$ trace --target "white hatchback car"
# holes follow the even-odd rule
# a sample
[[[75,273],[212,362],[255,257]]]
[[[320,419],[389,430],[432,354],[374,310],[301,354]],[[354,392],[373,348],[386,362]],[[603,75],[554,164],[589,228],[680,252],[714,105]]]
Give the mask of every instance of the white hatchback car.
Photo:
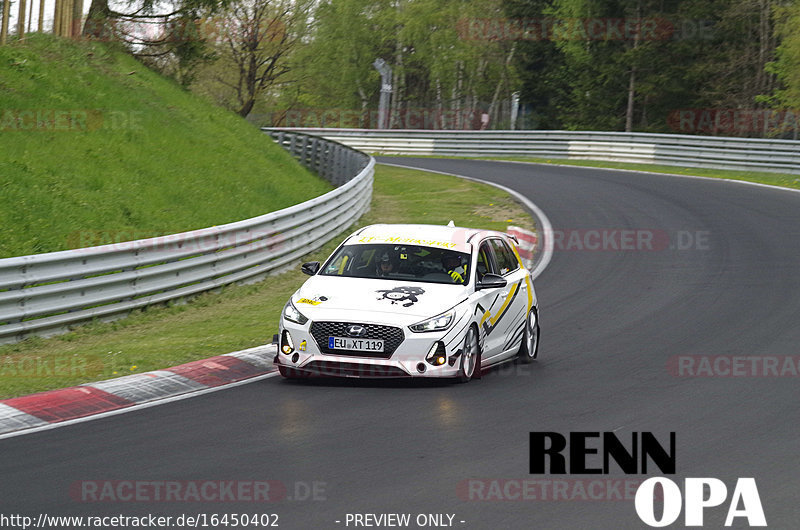
[[[453,227],[449,226],[417,225],[373,225],[360,229],[348,237],[323,264],[312,262],[303,264],[302,271],[311,276],[286,304],[281,317],[276,364],[284,377],[297,378],[312,375],[379,378],[386,377],[422,377],[455,378],[465,383],[488,367],[518,358],[523,362],[532,362],[538,355],[539,327],[537,300],[530,272],[523,266],[512,237],[500,232]]]

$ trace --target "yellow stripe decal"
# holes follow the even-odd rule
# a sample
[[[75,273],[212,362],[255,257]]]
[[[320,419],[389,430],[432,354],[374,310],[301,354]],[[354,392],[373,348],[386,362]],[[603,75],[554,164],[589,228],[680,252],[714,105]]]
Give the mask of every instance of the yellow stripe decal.
[[[490,324],[493,326],[507,309],[511,300],[519,287],[519,283],[514,283],[511,288],[508,295],[504,301],[502,305],[495,316],[490,319]]]
[[[533,289],[531,281],[530,276],[526,276],[527,291],[528,297],[527,311],[530,312],[532,306],[533,296]]]
[[[516,257],[520,267],[524,268],[525,267],[522,261],[522,259],[518,251],[516,244],[512,244],[511,247]]]

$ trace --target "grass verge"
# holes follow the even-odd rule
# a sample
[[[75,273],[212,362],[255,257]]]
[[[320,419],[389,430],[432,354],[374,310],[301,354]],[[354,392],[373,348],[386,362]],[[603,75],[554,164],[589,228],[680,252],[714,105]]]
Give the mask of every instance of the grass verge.
[[[178,304],[133,312],[129,317],[115,322],[89,324],[67,334],[48,339],[34,338],[17,344],[0,347],[0,399],[168,367],[269,342],[277,329],[280,312],[287,299],[308,278],[296,268],[252,285],[226,287],[221,292],[200,295],[187,304]],[[379,165],[376,174],[371,210],[349,232],[367,224],[408,222],[442,224],[452,220],[459,226],[505,230],[509,223],[533,229],[533,221],[523,208],[506,193],[494,187],[444,175]],[[305,260],[324,259],[341,240],[339,236],[324,248],[308,256]]]

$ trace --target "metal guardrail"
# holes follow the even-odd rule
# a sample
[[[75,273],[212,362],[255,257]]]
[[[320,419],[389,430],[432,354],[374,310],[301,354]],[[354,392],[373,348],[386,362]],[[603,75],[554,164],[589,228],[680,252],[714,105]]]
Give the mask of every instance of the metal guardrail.
[[[15,342],[29,335],[51,335],[67,330],[69,326],[95,319],[108,320],[122,316],[134,309],[182,298],[236,282],[255,281],[282,268],[331,240],[370,208],[375,162],[373,158],[343,145],[314,136],[276,130],[271,136],[309,169],[316,172],[338,187],[331,192],[297,205],[239,222],[155,238],[35,255],[0,259],[0,343]]]
[[[777,172],[791,174],[800,174],[800,141],[642,133],[564,131],[456,131],[301,128],[297,129],[269,129],[273,131],[299,131],[338,141],[365,152],[396,155],[491,157],[525,157],[579,159],[668,165],[672,166]]]

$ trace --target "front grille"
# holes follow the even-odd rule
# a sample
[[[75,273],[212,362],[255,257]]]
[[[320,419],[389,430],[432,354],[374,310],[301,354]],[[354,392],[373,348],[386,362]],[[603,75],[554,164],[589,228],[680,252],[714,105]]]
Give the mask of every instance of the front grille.
[[[366,330],[366,335],[357,338],[372,339],[382,339],[384,343],[384,352],[372,352],[341,350],[332,350],[328,348],[328,340],[330,336],[343,337],[349,336],[346,332],[347,327],[357,323],[351,322],[313,322],[310,329],[312,335],[322,353],[338,355],[388,359],[404,340],[404,334],[402,329],[397,327],[371,324],[361,324]]]
[[[332,377],[351,377],[374,378],[397,377],[409,377],[409,374],[400,368],[393,366],[386,366],[362,364],[330,361],[313,361],[302,367],[302,370],[316,375]]]

